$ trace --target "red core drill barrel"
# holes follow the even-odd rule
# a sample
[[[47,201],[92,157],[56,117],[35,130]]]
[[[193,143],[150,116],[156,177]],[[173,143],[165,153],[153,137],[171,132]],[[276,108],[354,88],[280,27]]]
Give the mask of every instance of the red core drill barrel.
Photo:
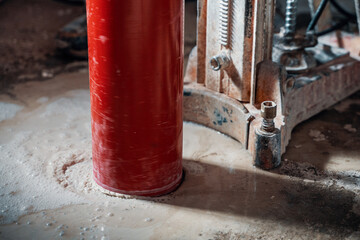
[[[95,180],[101,187],[114,192],[134,195],[149,196],[161,195],[172,191],[180,184],[182,176],[182,130],[183,38],[183,17],[184,11],[183,0],[87,0],[88,46],[89,55],[92,134],[93,171]]]

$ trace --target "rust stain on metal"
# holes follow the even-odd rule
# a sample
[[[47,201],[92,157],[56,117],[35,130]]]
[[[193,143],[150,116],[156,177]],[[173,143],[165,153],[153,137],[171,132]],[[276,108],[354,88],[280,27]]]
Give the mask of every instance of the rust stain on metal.
[[[184,120],[195,122],[217,130],[234,138],[244,144],[255,158],[254,164],[266,169],[276,167],[279,163],[281,154],[285,152],[285,148],[290,140],[292,129],[299,123],[307,119],[360,89],[360,62],[345,54],[331,57],[325,56],[326,62],[315,58],[320,64],[307,72],[294,74],[288,77],[285,68],[271,61],[272,57],[273,35],[272,29],[275,4],[275,0],[246,0],[230,1],[229,22],[231,36],[228,45],[222,47],[218,41],[218,0],[203,0],[198,21],[198,47],[195,61],[190,59],[186,76],[190,83],[184,86]],[[277,103],[277,115],[274,120],[275,126],[279,131],[275,134],[259,134],[258,130],[261,126],[260,103],[269,99]],[[231,59],[231,64],[226,68],[216,72],[210,69],[209,58],[225,52]],[[319,56],[327,51],[322,45],[317,45],[314,49],[314,56],[320,52]],[[352,46],[359,39],[353,39]],[[194,84],[196,78],[199,84]]]
[[[247,99],[244,101],[250,101],[251,83],[251,78],[253,71],[252,67],[253,49],[253,42],[254,20],[254,10],[255,0],[246,0],[246,8],[245,12],[246,16],[245,20],[245,24],[244,35],[245,33],[244,42],[244,50],[242,58],[243,64],[243,73],[242,77],[243,85],[246,89],[246,97],[242,100]]]
[[[184,114],[183,112],[184,121],[189,121],[201,124],[219,131],[234,138],[246,146],[246,144],[248,137],[248,127],[249,119],[251,119],[251,115],[244,105],[238,101],[228,97],[226,95],[214,92],[198,84],[191,83],[184,86]]]
[[[197,82],[201,84],[205,84],[206,66],[206,45],[207,47],[206,41],[207,27],[206,29],[207,21],[207,0],[203,0],[198,2],[198,14],[199,14],[198,18],[197,39]]]
[[[252,38],[253,30],[253,12],[254,0],[246,0],[245,9],[245,36],[248,38]]]
[[[256,85],[256,93],[254,105],[258,108],[260,108],[260,104],[264,101],[274,101],[278,106],[278,116],[281,111],[281,97],[282,89],[281,82],[286,79],[286,74],[280,66],[270,60],[266,60],[258,64],[257,78]]]
[[[195,46],[190,53],[186,68],[184,79],[184,82],[195,82],[197,81],[198,73],[197,75],[198,67],[198,60],[197,53],[198,55],[197,46]]]

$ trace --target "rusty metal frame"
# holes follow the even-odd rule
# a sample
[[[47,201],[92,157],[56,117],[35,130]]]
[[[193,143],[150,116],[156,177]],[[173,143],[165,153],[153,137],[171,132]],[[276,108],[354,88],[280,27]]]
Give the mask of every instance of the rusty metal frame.
[[[251,23],[253,32],[252,45],[252,52],[249,56],[243,51],[243,61],[234,61],[235,49],[226,49],[232,58],[232,67],[216,72],[212,71],[209,65],[209,59],[222,48],[217,45],[213,35],[215,26],[213,17],[206,16],[213,13],[217,6],[215,0],[201,0],[200,5],[201,12],[198,19],[198,46],[194,48],[190,56],[185,75],[184,98],[184,120],[198,123],[214,129],[232,137],[242,143],[250,152],[253,156],[254,164],[257,164],[256,158],[265,146],[258,146],[259,138],[256,131],[261,127],[262,119],[260,112],[260,104],[264,101],[274,101],[277,105],[277,115],[274,121],[281,137],[280,146],[280,157],[284,152],[291,138],[291,132],[296,125],[345,98],[360,89],[360,62],[350,56],[347,50],[331,47],[326,42],[309,49],[320,64],[316,67],[306,72],[299,74],[288,74],[285,68],[271,61],[272,48],[268,50],[273,35],[270,24],[265,24],[266,19],[270,19],[273,14],[274,1],[270,0],[265,1],[255,0],[232,0],[232,4],[238,3],[251,4],[251,19],[248,19],[247,24]],[[239,89],[238,95],[233,95],[231,89],[239,78],[233,78],[232,71],[237,69],[237,64],[248,64],[252,62],[251,67],[245,71],[240,81],[249,81],[250,85],[241,85],[242,87],[251,86],[246,90],[251,92],[247,97],[240,92],[244,89]],[[275,167],[279,164],[266,163],[270,159],[264,159],[265,163],[257,166],[267,169]],[[247,73],[254,77],[244,77]]]
[[[183,113],[185,121],[189,121],[204,125],[223,133],[235,139],[243,144],[247,147],[248,144],[250,123],[254,118],[242,103],[223,94],[212,91],[197,83],[190,83],[184,85],[184,101],[183,99],[184,109]]]

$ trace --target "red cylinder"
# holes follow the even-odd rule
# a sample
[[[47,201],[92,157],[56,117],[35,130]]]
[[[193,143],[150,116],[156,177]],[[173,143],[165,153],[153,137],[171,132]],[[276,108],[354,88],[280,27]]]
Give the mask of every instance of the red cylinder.
[[[182,175],[182,118],[183,40],[183,19],[184,9],[182,0],[87,0],[88,42],[90,79],[93,167],[94,179],[99,185],[108,190],[131,195],[152,196],[165,194],[175,189],[181,181]]]

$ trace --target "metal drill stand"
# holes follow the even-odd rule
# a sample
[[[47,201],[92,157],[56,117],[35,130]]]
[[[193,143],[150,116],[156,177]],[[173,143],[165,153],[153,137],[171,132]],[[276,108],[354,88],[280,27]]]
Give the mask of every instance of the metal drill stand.
[[[253,165],[265,169],[276,168],[281,162],[281,157],[291,137],[291,131],[299,123],[311,117],[360,89],[360,62],[351,57],[345,49],[333,47],[325,43],[317,43],[310,31],[302,38],[306,40],[296,40],[295,31],[296,1],[289,0],[285,38],[281,35],[274,38],[273,29],[273,22],[275,11],[275,0],[198,0],[198,26],[197,45],[190,55],[185,77],[184,96],[184,120],[198,123],[214,129],[230,136],[242,143],[249,150],[253,157]]]

